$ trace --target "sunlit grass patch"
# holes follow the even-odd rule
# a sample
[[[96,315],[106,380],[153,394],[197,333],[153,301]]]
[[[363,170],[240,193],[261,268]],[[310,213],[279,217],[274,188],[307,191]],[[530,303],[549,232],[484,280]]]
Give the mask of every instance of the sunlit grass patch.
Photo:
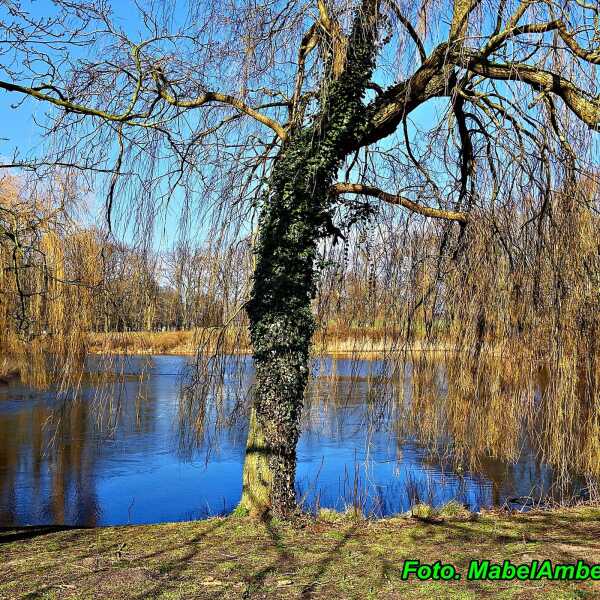
[[[597,561],[600,535],[600,509],[582,508],[529,514],[483,513],[476,520],[464,518],[462,511],[427,521],[404,517],[376,520],[356,520],[342,513],[323,509],[316,519],[305,518],[295,523],[257,521],[242,517],[158,525],[59,531],[16,540],[17,533],[3,533],[0,560],[0,598],[190,598],[467,598],[489,597],[498,598],[591,598],[600,595],[600,584],[588,582],[467,582],[401,581],[402,562],[410,558],[432,563],[437,560],[453,563],[463,573],[471,560],[484,558],[494,561],[509,559],[514,563],[546,558],[563,563],[583,558],[589,562]]]

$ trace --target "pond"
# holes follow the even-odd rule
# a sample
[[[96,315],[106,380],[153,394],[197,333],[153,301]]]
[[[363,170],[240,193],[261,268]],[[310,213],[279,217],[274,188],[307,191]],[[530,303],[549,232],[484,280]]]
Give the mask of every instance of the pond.
[[[111,367],[121,374],[101,395],[88,377],[74,400],[51,391],[41,392],[15,384],[0,387],[0,526],[35,524],[110,525],[151,523],[194,519],[231,512],[240,499],[248,411],[240,410],[235,398],[233,369],[226,371],[223,386],[209,404],[201,432],[182,416],[181,385],[190,359],[179,355],[119,358]],[[475,437],[474,408],[461,409],[466,421],[463,443],[477,458],[469,461],[458,440],[457,416],[433,417],[435,400],[413,412],[415,401],[408,390],[412,365],[404,365],[400,377],[382,378],[383,361],[325,358],[315,363],[313,382],[309,390],[298,451],[297,487],[299,499],[309,511],[323,506],[341,510],[357,505],[365,514],[379,516],[400,513],[419,501],[439,505],[454,499],[474,509],[505,504],[517,497],[542,496],[556,485],[557,471],[543,460],[530,435],[510,422],[511,408],[500,407],[502,418],[491,414],[491,420],[506,421],[516,432],[509,440],[502,430],[485,423]],[[435,395],[448,400],[448,383],[442,380]],[[104,368],[99,358],[90,358],[89,371]],[[241,383],[247,387],[252,376],[248,358],[247,371]],[[583,482],[574,479],[570,487],[579,495]]]

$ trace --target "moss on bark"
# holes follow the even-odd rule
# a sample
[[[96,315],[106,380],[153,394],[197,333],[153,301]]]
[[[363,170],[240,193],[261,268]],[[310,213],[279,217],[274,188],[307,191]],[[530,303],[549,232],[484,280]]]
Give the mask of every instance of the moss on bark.
[[[272,473],[269,462],[268,452],[263,429],[256,416],[256,410],[252,408],[250,416],[245,460],[244,464],[242,496],[239,507],[241,513],[249,514],[255,518],[262,518],[270,505],[270,498],[272,479]]]

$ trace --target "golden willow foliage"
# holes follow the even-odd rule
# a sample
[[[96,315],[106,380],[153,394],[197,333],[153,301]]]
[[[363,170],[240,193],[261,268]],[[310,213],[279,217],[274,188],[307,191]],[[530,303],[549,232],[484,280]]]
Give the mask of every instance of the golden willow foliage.
[[[593,478],[600,478],[600,368],[598,338],[600,331],[600,218],[595,208],[594,190],[578,188],[562,191],[549,198],[543,215],[533,219],[510,212],[480,216],[468,226],[457,254],[446,259],[446,274],[437,295],[437,308],[429,305],[423,314],[437,314],[443,325],[428,330],[434,332],[424,345],[431,349],[434,343],[447,349],[441,361],[439,355],[422,354],[412,360],[412,397],[406,426],[428,445],[447,436],[457,459],[472,466],[485,455],[511,462],[520,456],[524,439],[565,481],[575,473]],[[429,289],[413,292],[422,298],[436,297]],[[438,265],[432,263],[427,281],[434,280]]]
[[[383,216],[366,227],[362,239],[324,249],[324,258],[330,266],[322,272],[320,293],[315,304],[321,326],[316,339],[316,353],[335,346],[341,353],[386,359],[396,400],[386,398],[378,384],[379,404],[391,401],[400,436],[413,436],[426,447],[439,449],[465,468],[481,467],[487,458],[513,462],[524,452],[533,451],[541,461],[550,465],[565,483],[575,475],[597,480],[600,476],[600,367],[598,338],[600,331],[600,221],[598,188],[587,183],[563,188],[541,199],[515,198],[504,206],[474,211],[465,230],[420,221],[404,222]],[[382,408],[374,403],[375,414]]]
[[[217,254],[209,248],[180,245],[173,251],[160,254],[136,249],[115,241],[96,229],[86,229],[68,216],[68,212],[62,205],[46,196],[41,198],[26,190],[21,180],[6,177],[0,188],[0,380],[10,373],[20,373],[24,382],[42,388],[54,384],[64,388],[79,384],[84,358],[91,349],[104,354],[139,351],[141,339],[130,332],[145,332],[155,350],[159,352],[167,331],[186,329],[191,332],[190,339],[211,334],[211,327],[238,317],[247,285],[249,266],[247,249],[234,247]]]
[[[6,179],[2,182],[0,260],[2,268],[0,286],[0,354],[11,358],[25,383],[37,387],[45,387],[53,383],[63,386],[78,384],[86,350],[85,336],[94,315],[94,298],[100,284],[98,263],[100,252],[98,241],[92,233],[79,231],[60,207],[53,206],[47,198],[23,197],[18,188],[18,181]]]

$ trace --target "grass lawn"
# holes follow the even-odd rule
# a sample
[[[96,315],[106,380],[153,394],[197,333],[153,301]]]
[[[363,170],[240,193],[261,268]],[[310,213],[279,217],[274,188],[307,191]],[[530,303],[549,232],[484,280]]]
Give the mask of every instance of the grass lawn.
[[[369,522],[326,512],[321,517],[292,526],[275,522],[263,523],[240,517],[216,518],[203,521],[155,525],[52,531],[37,529],[0,531],[0,598],[186,598],[321,598],[325,599],[414,598],[538,598],[551,599],[600,598],[600,582],[506,581],[466,581],[467,567],[471,559],[510,560],[516,564],[547,558],[562,564],[584,559],[587,563],[600,563],[600,509],[579,508],[523,514],[485,513],[481,515],[427,519],[401,517]],[[461,581],[401,581],[402,564],[406,559],[452,562],[463,575]]]

